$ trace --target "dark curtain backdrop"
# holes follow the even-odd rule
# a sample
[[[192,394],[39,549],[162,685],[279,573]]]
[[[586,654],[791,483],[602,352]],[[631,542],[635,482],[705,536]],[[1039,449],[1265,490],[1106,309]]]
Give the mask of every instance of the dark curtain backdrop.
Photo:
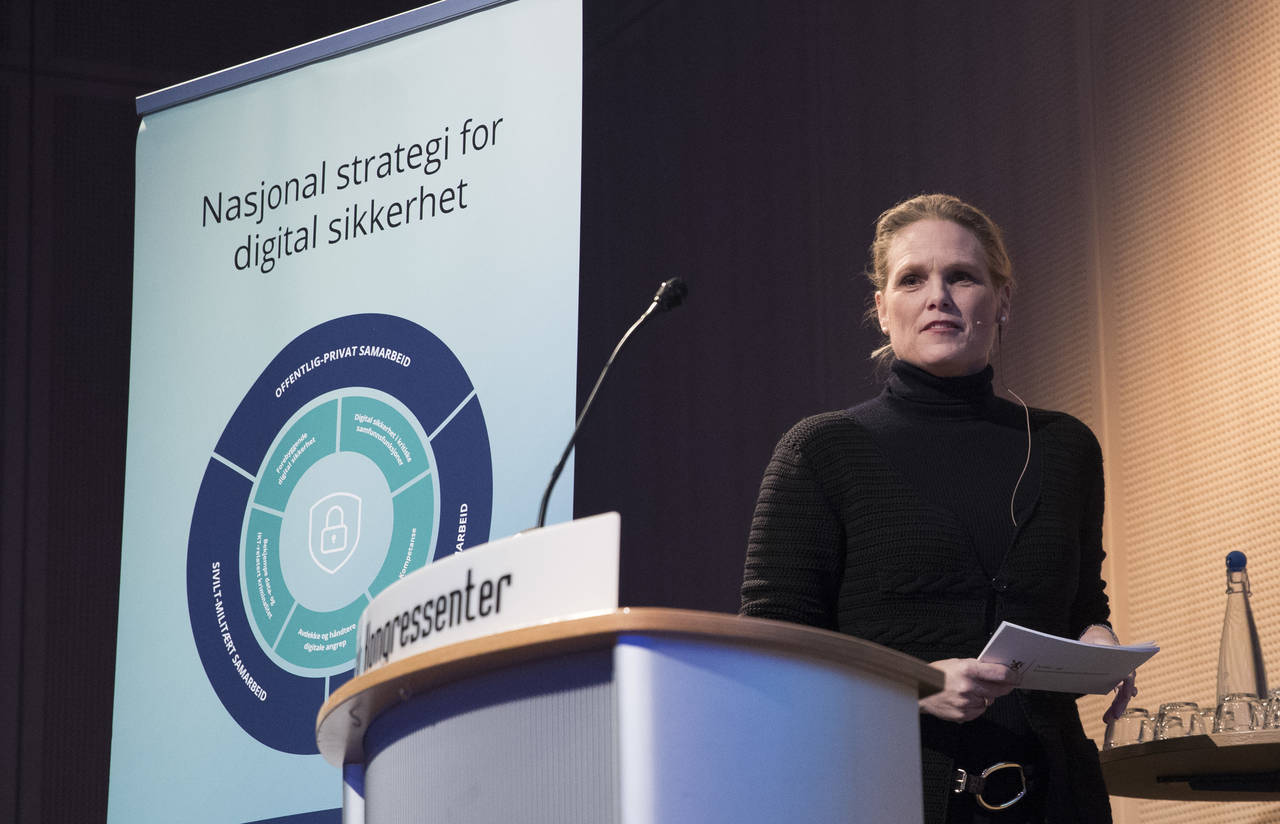
[[[623,603],[734,611],[754,493],[773,444],[786,427],[805,414],[848,405],[876,391],[866,356],[876,338],[860,319],[869,296],[861,273],[874,216],[897,199],[925,190],[949,190],[988,206],[999,221],[1023,222],[1020,194],[1034,182],[1036,153],[1052,148],[1054,122],[1028,113],[1059,95],[1066,122],[1074,122],[1071,4],[694,0],[584,0],[584,106],[579,395],[585,394],[611,347],[665,278],[680,274],[691,287],[687,306],[650,324],[621,357],[578,444],[575,507],[579,516],[614,509],[623,513]],[[106,808],[130,346],[134,96],[403,10],[405,2],[100,2],[96,0],[11,0],[0,7],[0,143],[5,195],[0,201],[0,264],[3,268],[0,579],[0,821],[101,822]]]
[[[614,340],[643,308],[659,281],[678,274],[690,284],[688,304],[648,327],[617,364],[580,441],[575,505],[579,515],[614,509],[623,513],[622,599],[628,603],[735,611],[749,521],[762,470],[778,437],[803,415],[849,406],[877,392],[879,381],[866,357],[880,336],[862,320],[872,294],[863,273],[875,218],[887,206],[922,191],[948,191],[979,203],[1010,231],[1015,259],[1028,264],[1017,239],[1040,238],[1065,228],[1045,217],[1078,208],[1083,171],[1074,162],[1079,121],[1072,4],[914,2],[649,2],[586,3],[579,387],[589,387]]]

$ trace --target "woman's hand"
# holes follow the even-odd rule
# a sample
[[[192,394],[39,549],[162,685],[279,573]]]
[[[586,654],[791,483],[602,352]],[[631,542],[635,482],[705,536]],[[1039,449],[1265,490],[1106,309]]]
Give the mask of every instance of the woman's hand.
[[[959,722],[970,721],[982,715],[994,699],[1007,694],[1014,688],[1014,673],[1003,664],[981,662],[976,659],[945,659],[931,664],[945,673],[945,681],[943,691],[918,701],[920,710],[945,720]]]
[[[1113,702],[1104,714],[1103,723],[1109,723],[1124,713],[1132,697],[1136,696],[1138,692],[1135,685],[1136,672],[1131,672],[1113,688],[1117,692]],[[1115,634],[1107,627],[1103,625],[1092,625],[1083,632],[1079,640],[1085,643],[1118,646],[1119,642]]]

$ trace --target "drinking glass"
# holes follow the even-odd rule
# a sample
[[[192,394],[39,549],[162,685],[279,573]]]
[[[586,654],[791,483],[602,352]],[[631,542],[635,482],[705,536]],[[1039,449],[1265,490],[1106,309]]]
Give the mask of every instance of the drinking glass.
[[[1108,723],[1104,740],[1104,751],[1118,747],[1140,743],[1149,739],[1151,721],[1149,712],[1143,708],[1130,708],[1122,715]]]
[[[1263,729],[1280,729],[1280,687],[1270,690],[1268,699],[1264,709],[1264,716]]]
[[[1155,726],[1155,738],[1161,740],[1181,737],[1200,733],[1199,706],[1194,702],[1182,701],[1164,703],[1160,705]]]
[[[1261,728],[1263,720],[1263,703],[1252,693],[1235,693],[1226,696],[1218,705],[1214,726],[1214,733],[1243,732]]]
[[[1197,720],[1198,726],[1198,730],[1196,734],[1206,734],[1213,731],[1216,713],[1216,707],[1212,706],[1207,706],[1199,710]]]

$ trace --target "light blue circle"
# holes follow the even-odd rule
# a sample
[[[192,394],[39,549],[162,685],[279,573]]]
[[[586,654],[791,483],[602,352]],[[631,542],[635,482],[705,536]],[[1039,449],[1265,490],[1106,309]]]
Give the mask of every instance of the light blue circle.
[[[368,387],[351,387],[319,395],[296,412],[275,438],[254,488],[253,502],[246,511],[241,543],[242,591],[253,634],[270,659],[287,672],[305,677],[321,677],[337,673],[350,666],[345,647],[327,648],[349,636],[368,601],[389,583],[388,577],[403,566],[399,558],[412,527],[429,529],[434,550],[439,524],[440,489],[436,481],[433,446],[416,418],[395,396]],[[289,478],[288,495],[275,510],[273,496],[263,494],[263,485],[291,456],[281,450],[298,440],[304,443]],[[328,512],[336,504],[340,513],[332,523],[343,532],[335,547],[323,543]],[[419,501],[424,489],[431,498],[426,519],[401,511],[406,500]],[[431,561],[432,551],[415,558],[410,548],[409,571]],[[275,613],[258,609],[264,583]],[[403,457],[392,462],[363,438],[373,438],[394,456]],[[253,518],[267,518],[258,527],[269,534],[254,536]],[[261,569],[257,565],[255,537],[262,542]],[[421,468],[396,473],[412,458]],[[251,579],[259,575],[258,599]],[[264,539],[275,542],[270,551]]]
[[[302,606],[319,613],[334,611],[366,596],[386,557],[392,533],[394,516],[390,489],[382,472],[369,458],[355,452],[337,452],[321,459],[308,469],[290,495],[281,527],[279,552],[282,573],[288,590]],[[332,560],[317,551],[324,520],[336,493],[358,497],[360,504],[359,518],[340,522],[345,531],[345,541],[355,547],[348,553],[334,554],[334,558],[344,561],[332,572],[320,562]],[[313,514],[313,508],[318,502],[320,506]]]

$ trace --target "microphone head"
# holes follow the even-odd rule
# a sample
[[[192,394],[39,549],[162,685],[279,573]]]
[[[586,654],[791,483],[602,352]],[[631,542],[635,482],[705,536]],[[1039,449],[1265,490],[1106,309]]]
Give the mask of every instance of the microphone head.
[[[688,292],[687,286],[681,278],[675,277],[662,283],[655,294],[653,301],[657,306],[657,311],[665,311],[676,308],[682,304]]]

